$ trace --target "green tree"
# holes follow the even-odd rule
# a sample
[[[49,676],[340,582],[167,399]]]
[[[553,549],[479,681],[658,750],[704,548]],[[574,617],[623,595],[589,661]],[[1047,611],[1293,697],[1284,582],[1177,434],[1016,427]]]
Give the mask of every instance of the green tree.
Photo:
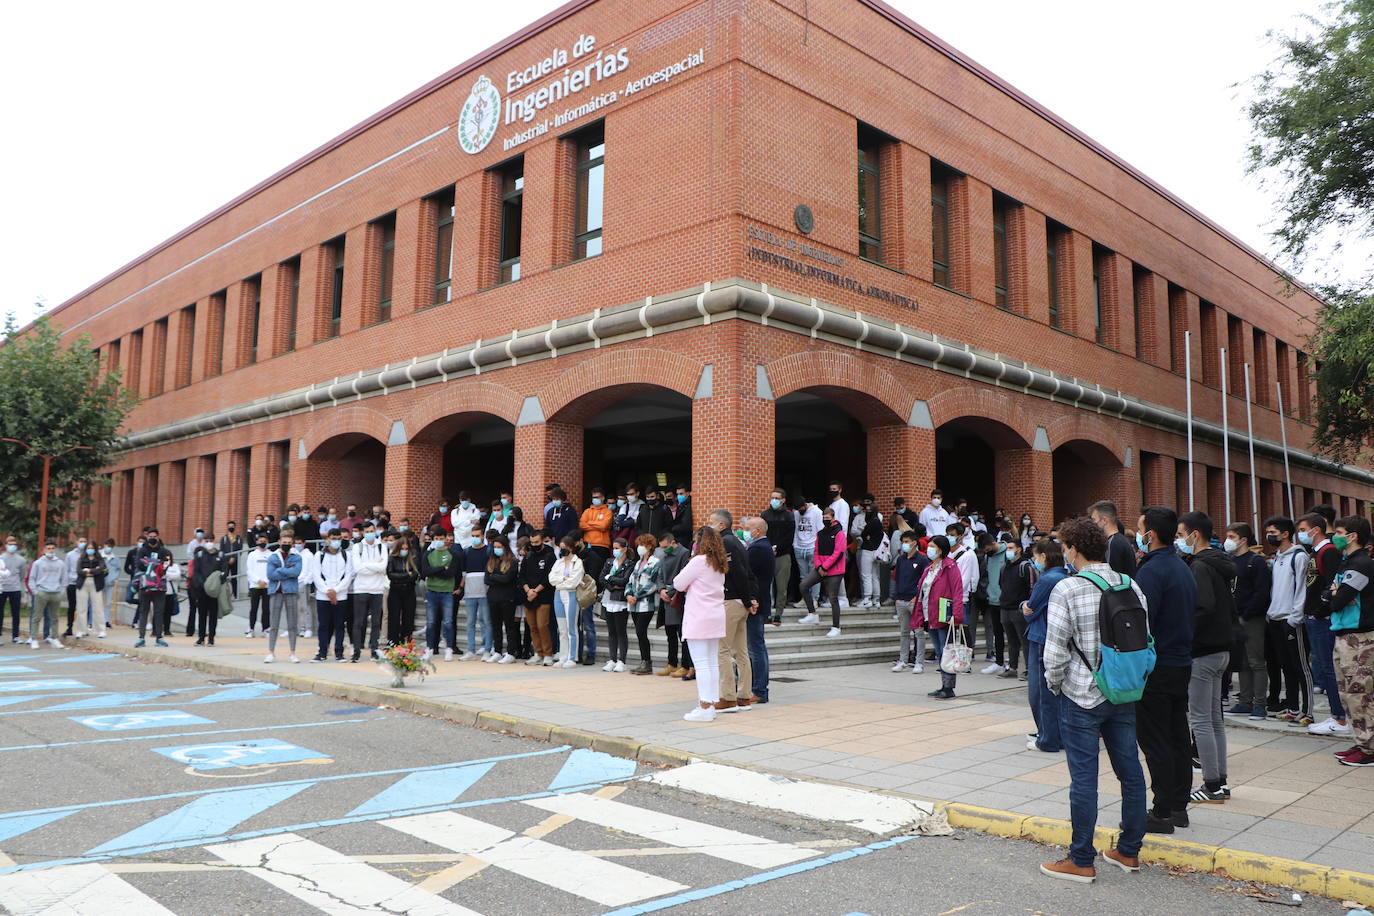
[[[83,336],[64,346],[60,331],[44,316],[22,331],[11,316],[6,323],[0,350],[0,437],[17,439],[32,446],[33,452],[55,455],[75,445],[87,446],[52,460],[47,527],[48,537],[63,535],[72,525],[61,518],[73,509],[90,501],[91,486],[103,485],[98,472],[113,461],[119,446],[119,431],[138,398],[122,386],[117,370],[104,375],[88,338]],[[42,460],[18,444],[0,441],[0,532],[14,535],[32,549],[38,532]]]
[[[1254,138],[1249,150],[1249,169],[1281,188],[1283,219],[1274,235],[1282,253],[1299,265],[1317,243],[1339,250],[1343,241],[1374,236],[1374,0],[1338,0],[1325,6],[1323,18],[1308,17],[1309,34],[1276,37],[1282,52],[1272,67],[1254,79],[1255,97],[1247,108]],[[1324,301],[1308,343],[1314,357],[1317,404],[1313,447],[1341,462],[1359,461],[1374,429],[1374,273],[1359,280],[1333,283],[1315,289]]]

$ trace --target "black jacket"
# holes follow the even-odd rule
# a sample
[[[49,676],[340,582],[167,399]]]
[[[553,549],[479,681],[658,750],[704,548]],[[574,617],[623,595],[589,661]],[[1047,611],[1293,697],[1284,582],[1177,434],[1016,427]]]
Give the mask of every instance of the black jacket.
[[[190,575],[190,586],[197,592],[203,592],[205,581],[214,572],[218,571],[223,575],[227,570],[225,559],[222,555],[205,550],[201,550],[196,555],[191,564]]]
[[[308,542],[312,542],[318,540],[320,536],[320,529],[319,522],[314,518],[307,519],[303,517],[299,517],[293,526],[295,537],[300,538]]]
[[[1032,562],[1024,557],[1014,562],[1008,562],[1003,565],[999,578],[1000,590],[1000,607],[1004,609],[1017,609],[1023,601],[1028,601],[1031,591],[1031,577]]]
[[[238,556],[245,546],[243,538],[238,533],[222,535],[219,541],[219,550],[226,562],[226,571],[233,571],[237,570]]]
[[[486,584],[488,603],[516,604],[519,597],[519,590],[516,582],[519,572],[518,565],[512,557],[508,570],[502,571],[499,564],[503,558],[497,558],[498,566],[496,571],[488,570],[483,577]]]
[[[93,578],[97,592],[104,589],[107,572],[107,568],[103,557],[98,552],[93,556],[82,555],[78,558],[77,569],[77,586],[82,587],[87,577]]]
[[[391,589],[405,589],[414,590],[418,579],[421,564],[417,562],[409,562],[415,559],[414,555],[403,557],[393,552],[388,558],[386,573]]]
[[[792,556],[794,550],[795,528],[795,521],[791,510],[786,508],[774,509],[770,507],[761,512],[760,516],[767,525],[767,537],[774,547],[776,556]]]
[[[724,588],[724,600],[738,600],[747,607],[756,597],[758,589],[749,562],[745,546],[729,531],[724,531],[722,536],[729,561],[729,567],[726,574]]]
[[[749,543],[746,551],[752,576],[758,589],[757,593],[759,604],[758,614],[765,617],[770,616],[772,612],[772,596],[774,579],[776,571],[776,560],[770,539],[766,536]]]
[[[657,505],[651,505],[646,501],[638,517],[638,534],[648,533],[653,535],[657,538],[661,538],[663,533],[670,530],[674,522],[671,510],[661,502]]]
[[[553,590],[550,585],[548,575],[556,558],[555,552],[550,545],[544,544],[538,550],[531,549],[521,564],[518,581],[521,586],[532,588],[543,588],[531,603],[527,602],[527,606],[540,606],[553,603]]]
[[[1271,597],[1272,575],[1269,565],[1264,558],[1252,551],[1233,557],[1236,574],[1235,598],[1239,617],[1244,620],[1266,617]]]
[[[585,574],[590,575],[595,580],[599,580],[602,568],[606,561],[600,552],[591,548],[586,548],[577,555],[583,564]]]
[[[864,525],[860,537],[860,549],[867,551],[877,551],[885,534],[883,524],[876,511],[871,514],[865,516]]]
[[[1194,620],[1192,656],[1195,658],[1230,650],[1234,639],[1233,627],[1238,619],[1234,591],[1237,576],[1233,559],[1222,551],[1212,548],[1207,548],[1193,555],[1189,564],[1197,585]]]
[[[1115,571],[1121,574],[1134,577],[1136,572],[1136,545],[1119,531],[1110,536],[1108,541],[1107,558],[1108,565]]]
[[[676,505],[673,509],[673,520],[669,530],[672,532],[684,549],[689,549],[694,539],[694,535],[690,497],[686,502]]]

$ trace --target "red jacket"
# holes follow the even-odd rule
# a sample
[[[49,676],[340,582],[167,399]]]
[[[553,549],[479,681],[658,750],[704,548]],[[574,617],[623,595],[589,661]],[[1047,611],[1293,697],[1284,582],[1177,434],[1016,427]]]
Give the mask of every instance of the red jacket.
[[[963,582],[957,563],[946,556],[939,562],[933,582],[922,576],[919,599],[914,603],[910,621],[912,629],[926,625],[930,629],[945,629],[948,623],[939,621],[939,599],[949,599],[953,623],[960,626],[964,623]]]

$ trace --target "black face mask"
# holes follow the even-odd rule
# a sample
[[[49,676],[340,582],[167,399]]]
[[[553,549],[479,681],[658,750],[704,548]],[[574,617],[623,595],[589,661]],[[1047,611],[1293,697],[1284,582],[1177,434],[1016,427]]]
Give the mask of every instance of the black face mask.
[[[564,547],[560,549],[560,555],[564,557],[569,556],[570,552],[569,548]]]
[[[1281,536],[1272,534],[1266,534],[1266,541],[1268,545],[1277,547],[1281,544],[1282,540]]]
[[[834,490],[828,492],[832,501],[839,499],[840,491]]]
[[[349,510],[347,513],[347,517],[352,518],[356,518],[357,514],[355,510]]]
[[[256,546],[260,549],[264,549],[269,545],[265,541],[263,542],[259,542]]]

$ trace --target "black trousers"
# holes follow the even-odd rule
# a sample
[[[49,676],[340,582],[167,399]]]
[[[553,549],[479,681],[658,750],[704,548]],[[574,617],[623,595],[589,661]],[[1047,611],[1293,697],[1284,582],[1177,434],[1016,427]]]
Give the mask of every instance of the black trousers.
[[[196,594],[196,590],[192,588],[187,588],[185,595],[188,605],[188,612],[186,620],[186,628],[185,632],[187,636],[196,636],[198,616],[200,607],[200,603]]]
[[[521,645],[521,634],[519,622],[515,616],[515,603],[510,601],[489,600],[489,604],[493,630],[493,651],[503,654],[517,655]]]
[[[378,650],[383,616],[383,596],[379,593],[356,593],[350,596],[353,615],[351,631],[351,639],[354,657],[358,657],[364,648],[371,650]]]
[[[1192,667],[1164,666],[1156,667],[1147,680],[1143,696],[1137,705],[1137,738],[1149,772],[1153,794],[1152,811],[1158,817],[1170,817],[1172,812],[1187,810],[1192,779],[1191,762],[1191,736],[1188,720],[1188,690]]]
[[[68,636],[72,635],[75,616],[75,610],[77,599],[77,586],[73,585],[66,586],[67,602],[67,621],[65,633],[63,634]],[[56,624],[53,620],[54,629]]]
[[[650,613],[632,613],[637,638],[640,657],[643,664],[651,664],[651,651],[648,633],[654,614]]]
[[[991,657],[999,665],[1005,664],[1005,636],[1000,607],[991,607],[986,601],[976,600],[974,602],[984,623],[984,644],[985,654]]]
[[[262,628],[265,632],[270,627],[269,616],[269,600],[266,588],[253,587],[249,589],[250,612],[249,617],[250,631],[256,626],[261,605],[261,620]]]
[[[1313,690],[1310,662],[1310,649],[1308,645],[1306,626],[1301,624],[1296,628],[1283,621],[1271,622],[1269,632],[1270,642],[1275,643],[1279,663],[1285,683],[1285,693],[1282,705],[1286,711],[1299,712],[1303,715],[1311,715]]]
[[[192,591],[197,592],[194,602],[197,609],[198,618],[197,623],[198,630],[202,639],[207,638],[213,640],[216,634],[218,617],[218,603],[210,600],[203,590],[193,589]]]
[[[627,635],[628,619],[631,613],[625,609],[620,611],[608,611],[605,616],[608,631],[609,643],[608,657],[611,661],[625,662],[628,646]]]
[[[399,585],[393,582],[387,596],[387,641],[394,646],[406,643],[414,635],[417,598],[414,585]]]
[[[3,630],[4,607],[5,603],[10,603],[12,618],[12,637],[18,637],[20,632],[20,613],[23,593],[19,591],[0,592],[0,631]]]
[[[1028,644],[1026,638],[1027,625],[1026,618],[1017,607],[1000,609],[1002,627],[1005,635],[1007,652],[1006,663],[1011,669],[1023,672],[1028,671]]]
[[[151,627],[153,638],[161,638],[163,633],[164,614],[168,597],[165,592],[160,591],[146,592],[139,593],[139,638],[143,639],[147,629]]]
[[[344,606],[342,601],[333,605],[326,599],[317,599],[316,603],[318,627],[319,647],[317,658],[323,659],[328,657],[331,642],[332,642],[335,659],[343,660],[344,624]]]

